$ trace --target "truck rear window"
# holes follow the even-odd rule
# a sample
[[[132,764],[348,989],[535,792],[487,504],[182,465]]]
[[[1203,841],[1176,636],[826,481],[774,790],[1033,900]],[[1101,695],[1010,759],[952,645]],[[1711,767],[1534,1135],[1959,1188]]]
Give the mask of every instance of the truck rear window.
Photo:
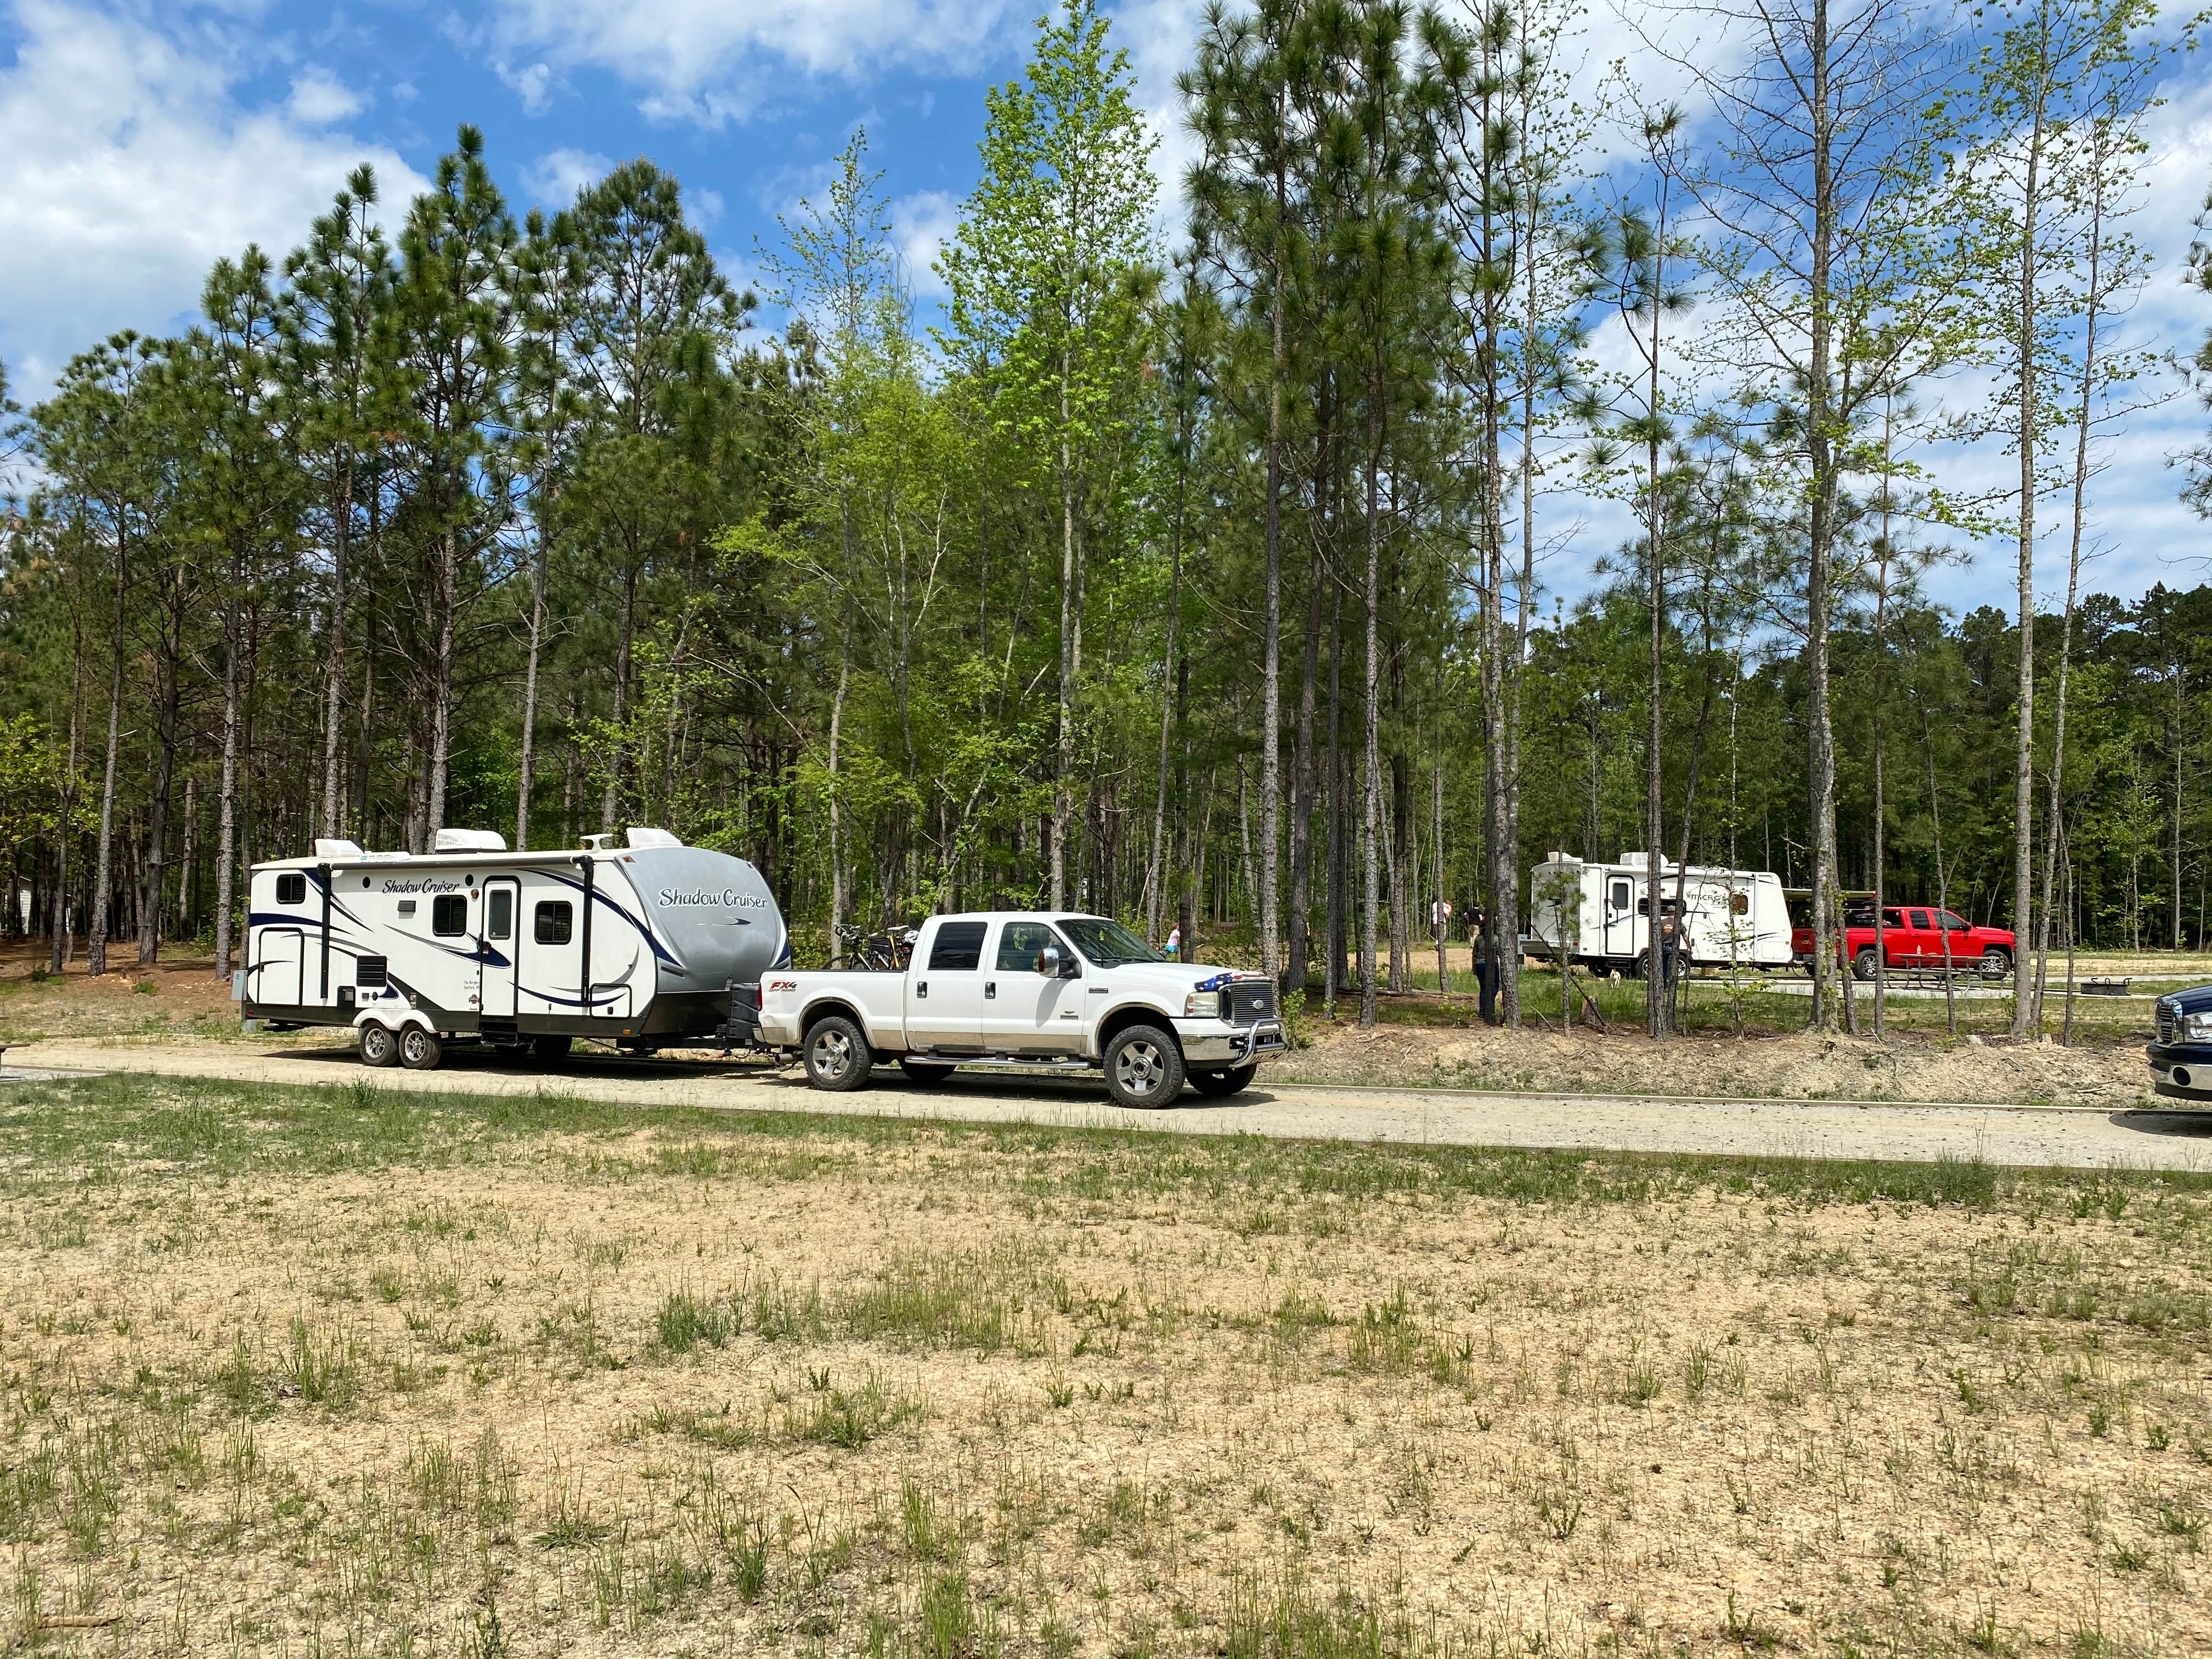
[[[930,971],[974,971],[979,969],[988,922],[949,922],[940,926],[934,938],[929,963]]]

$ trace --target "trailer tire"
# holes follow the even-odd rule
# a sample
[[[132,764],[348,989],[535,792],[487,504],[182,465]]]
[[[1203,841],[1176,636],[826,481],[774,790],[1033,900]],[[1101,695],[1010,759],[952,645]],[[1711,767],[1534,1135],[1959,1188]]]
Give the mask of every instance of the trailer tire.
[[[1189,1074],[1189,1080],[1200,1094],[1211,1097],[1225,1097],[1241,1091],[1254,1079],[1257,1070],[1256,1064],[1249,1064],[1243,1066],[1224,1070],[1193,1071]]]
[[[951,1076],[956,1068],[951,1064],[929,1062],[903,1058],[897,1063],[908,1081],[918,1085],[931,1086],[942,1083]]]
[[[399,1047],[396,1036],[389,1027],[372,1021],[361,1025],[357,1036],[359,1054],[362,1063],[371,1067],[383,1068],[396,1066],[400,1059]]]
[[[1171,1104],[1179,1094],[1185,1079],[1185,1066],[1177,1041],[1170,1031],[1146,1024],[1124,1028],[1108,1044],[1102,1060],[1109,1096],[1122,1107],[1144,1109],[1164,1108]]]
[[[557,1062],[568,1057],[572,1049],[574,1038],[567,1036],[544,1034],[533,1036],[529,1041],[529,1052],[532,1060],[543,1064]]]
[[[805,1067],[811,1086],[822,1091],[844,1092],[860,1090],[868,1084],[874,1060],[865,1033],[853,1019],[834,1014],[817,1022],[807,1032],[803,1053]]]
[[[436,1034],[422,1026],[410,1024],[399,1034],[398,1048],[400,1064],[405,1068],[422,1071],[435,1069],[442,1060],[442,1044]]]

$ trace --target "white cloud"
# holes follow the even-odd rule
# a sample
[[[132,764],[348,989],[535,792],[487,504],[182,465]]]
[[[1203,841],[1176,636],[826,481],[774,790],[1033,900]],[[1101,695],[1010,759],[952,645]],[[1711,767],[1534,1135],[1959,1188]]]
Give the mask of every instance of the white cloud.
[[[362,97],[319,65],[309,65],[295,76],[287,109],[295,119],[307,125],[325,125],[348,118],[365,107]]]
[[[495,72],[520,98],[527,114],[542,114],[550,103],[553,74],[548,64],[540,60],[517,70],[503,61],[495,64]]]
[[[1009,19],[1026,21],[1037,8],[1006,0],[495,0],[489,32],[499,51],[516,58],[543,56],[538,72],[586,64],[609,70],[644,90],[640,106],[649,117],[716,125],[748,118],[783,91],[789,73],[855,79],[895,65],[968,70]]]
[[[544,155],[523,170],[520,179],[533,198],[552,208],[565,208],[571,204],[581,190],[602,179],[614,166],[611,160],[601,154],[564,147]]]
[[[902,198],[891,204],[892,243],[901,264],[901,274],[915,297],[922,299],[949,299],[950,292],[933,268],[943,244],[956,234],[959,220],[958,206],[948,192],[930,190]]]
[[[386,212],[395,216],[422,181],[394,154],[304,121],[286,105],[241,108],[234,94],[254,41],[223,36],[224,19],[194,18],[190,48],[137,20],[72,8],[52,0],[17,0],[15,62],[0,69],[0,343],[20,393],[40,396],[69,356],[123,326],[160,331],[194,308],[209,265],[255,241],[280,258],[360,161],[374,163],[383,186]]]

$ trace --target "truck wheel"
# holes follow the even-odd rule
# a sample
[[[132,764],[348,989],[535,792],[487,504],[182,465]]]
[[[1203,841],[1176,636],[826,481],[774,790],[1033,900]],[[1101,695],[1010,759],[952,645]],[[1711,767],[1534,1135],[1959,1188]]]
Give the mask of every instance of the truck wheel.
[[[442,1058],[442,1045],[436,1035],[419,1026],[410,1025],[398,1037],[399,1061],[405,1068],[425,1071],[437,1068]]]
[[[1176,1040],[1166,1030],[1148,1025],[1135,1025],[1121,1031],[1109,1044],[1102,1059],[1109,1095],[1117,1103],[1128,1108],[1152,1109],[1169,1106],[1181,1091],[1186,1072]]]
[[[1199,1093],[1210,1097],[1224,1097],[1236,1094],[1250,1084],[1256,1073],[1256,1064],[1227,1070],[1193,1071],[1188,1079]]]
[[[400,1057],[399,1046],[394,1033],[386,1026],[372,1022],[362,1025],[358,1033],[359,1056],[363,1064],[374,1067],[390,1067],[398,1063]]]
[[[902,1073],[908,1081],[919,1085],[928,1086],[942,1083],[951,1076],[955,1069],[953,1065],[902,1059],[898,1063]]]
[[[537,1035],[529,1039],[529,1051],[532,1058],[540,1063],[554,1063],[567,1058],[572,1050],[573,1038],[566,1036],[552,1035]]]
[[[1979,970],[1983,979],[1994,981],[2005,977],[2012,969],[2012,958],[2009,953],[2002,947],[1993,945],[1985,950],[1981,957]]]
[[[1862,981],[1870,981],[1876,977],[1875,951],[1870,946],[1857,951],[1853,961],[1854,976]]]
[[[865,1034],[853,1020],[841,1016],[832,1016],[817,1022],[808,1033],[805,1050],[805,1068],[811,1086],[828,1091],[851,1091],[865,1087],[869,1079],[873,1059]]]

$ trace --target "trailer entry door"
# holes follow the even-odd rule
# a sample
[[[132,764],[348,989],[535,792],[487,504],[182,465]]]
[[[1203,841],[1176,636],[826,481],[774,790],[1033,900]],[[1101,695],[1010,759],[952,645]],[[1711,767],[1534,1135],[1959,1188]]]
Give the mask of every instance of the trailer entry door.
[[[483,931],[480,939],[482,1016],[495,1019],[513,1019],[517,1011],[519,884],[514,878],[492,878],[483,882]]]
[[[1608,957],[1629,957],[1638,953],[1636,888],[1639,884],[1626,875],[1608,875],[1606,884],[1603,945],[1602,953]]]
[[[264,927],[254,930],[257,953],[248,972],[246,997],[258,1003],[296,1006],[304,1003],[305,952],[303,931],[295,927]]]

